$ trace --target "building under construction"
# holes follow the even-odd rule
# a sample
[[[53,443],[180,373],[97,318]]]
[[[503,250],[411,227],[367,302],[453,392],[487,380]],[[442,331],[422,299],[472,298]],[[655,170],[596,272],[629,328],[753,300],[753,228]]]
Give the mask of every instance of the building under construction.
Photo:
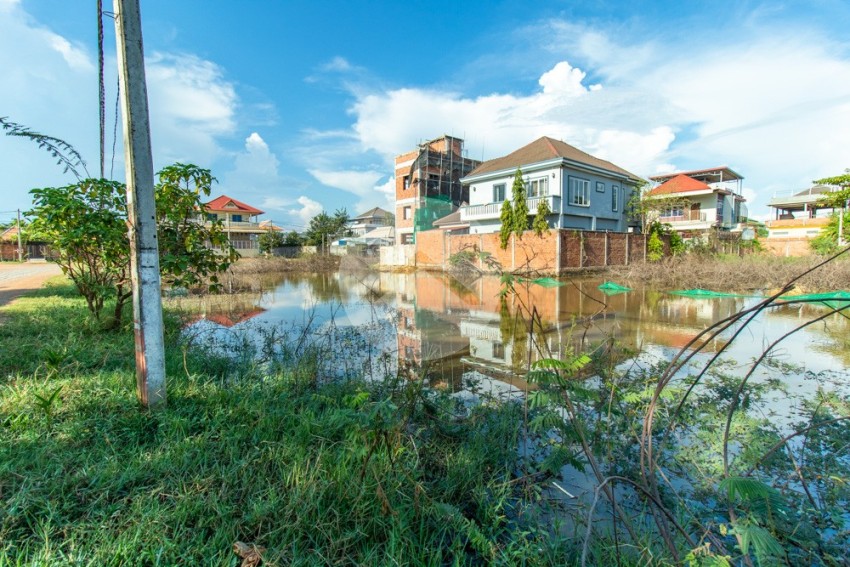
[[[396,244],[411,244],[415,242],[417,232],[431,229],[434,221],[455,211],[460,205],[469,201],[469,188],[461,185],[460,180],[482,162],[464,156],[463,139],[445,135],[439,138],[420,144],[416,150],[395,157],[396,204],[395,229]]]

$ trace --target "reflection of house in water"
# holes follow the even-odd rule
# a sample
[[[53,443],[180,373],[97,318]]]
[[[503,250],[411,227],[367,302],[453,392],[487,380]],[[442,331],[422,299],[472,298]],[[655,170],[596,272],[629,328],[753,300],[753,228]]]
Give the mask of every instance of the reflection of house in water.
[[[560,287],[549,287],[518,281],[503,303],[500,294],[503,285],[497,277],[483,277],[463,283],[444,274],[420,273],[394,276],[405,280],[397,286],[398,330],[398,350],[400,363],[416,367],[423,364],[434,366],[459,366],[465,370],[476,369],[505,381],[514,381],[524,374],[529,362],[545,357],[558,358],[608,345],[613,337],[625,348],[638,349],[644,344],[681,348],[716,321],[732,315],[744,307],[746,298],[696,299],[649,291],[636,291],[607,297],[597,289],[598,280],[576,280]],[[529,344],[528,323],[531,311],[539,321]],[[723,345],[723,341],[718,340],[706,347],[712,352]]]
[[[546,357],[561,358],[566,354],[588,349],[610,337],[618,323],[617,315],[630,300],[627,295],[607,298],[594,288],[598,282],[576,284],[584,293],[578,292],[575,286],[553,287],[517,283],[513,292],[501,298],[502,284],[498,278],[487,277],[464,283],[440,274],[419,273],[408,275],[404,286],[398,288],[397,299],[398,349],[400,364],[410,366],[450,367],[453,374],[459,365],[466,370],[474,368],[493,374],[506,381],[517,382],[517,376],[526,373],[529,357],[529,320],[534,312],[537,332],[531,335],[531,361]],[[603,302],[608,302],[611,311],[605,312]]]

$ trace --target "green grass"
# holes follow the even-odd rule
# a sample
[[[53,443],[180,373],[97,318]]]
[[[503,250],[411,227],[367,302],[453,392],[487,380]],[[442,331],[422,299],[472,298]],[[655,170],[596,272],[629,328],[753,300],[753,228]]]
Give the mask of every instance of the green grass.
[[[0,565],[239,565],[231,547],[236,540],[266,546],[265,565],[401,565],[564,564],[564,546],[536,529],[518,512],[516,486],[510,481],[517,465],[518,407],[478,408],[459,428],[424,400],[416,383],[376,387],[357,382],[308,388],[285,373],[266,375],[253,368],[235,376],[229,362],[180,348],[177,319],[167,316],[168,407],[154,413],[142,410],[136,400],[131,329],[105,334],[87,316],[82,302],[67,286],[55,285],[4,308],[0,334]]]

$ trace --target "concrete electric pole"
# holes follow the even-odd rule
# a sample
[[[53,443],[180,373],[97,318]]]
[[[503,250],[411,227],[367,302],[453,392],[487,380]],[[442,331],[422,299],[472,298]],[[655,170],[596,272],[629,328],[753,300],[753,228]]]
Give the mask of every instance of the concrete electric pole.
[[[152,408],[166,403],[166,386],[159,261],[154,190],[154,182],[139,0],[113,0],[115,19],[118,64],[124,137],[129,236],[131,249],[131,270],[133,297],[137,384],[139,399],[144,406]]]

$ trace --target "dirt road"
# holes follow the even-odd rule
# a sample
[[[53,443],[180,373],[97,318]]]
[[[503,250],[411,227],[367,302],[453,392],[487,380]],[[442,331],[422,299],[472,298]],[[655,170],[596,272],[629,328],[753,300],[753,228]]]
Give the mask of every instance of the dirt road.
[[[40,288],[46,280],[62,273],[60,268],[55,263],[39,262],[29,262],[21,264],[0,262],[0,306],[7,304],[17,297],[26,292]]]

